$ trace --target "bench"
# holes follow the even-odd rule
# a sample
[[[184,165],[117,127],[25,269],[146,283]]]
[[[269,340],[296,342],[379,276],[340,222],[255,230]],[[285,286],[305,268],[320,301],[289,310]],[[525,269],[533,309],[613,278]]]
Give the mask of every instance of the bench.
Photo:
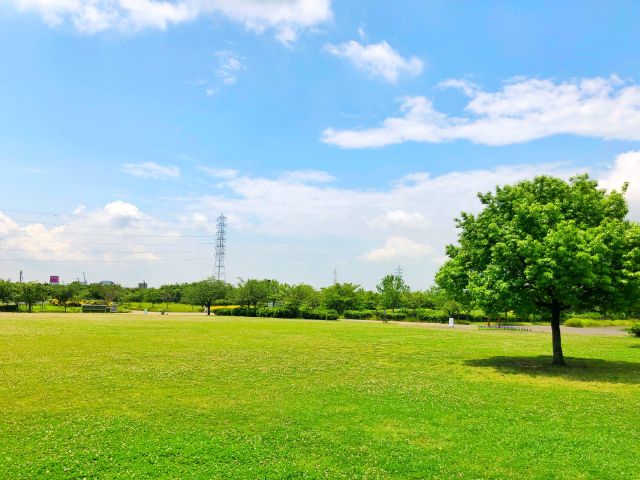
[[[84,313],[108,313],[110,310],[109,306],[105,305],[104,305],[83,304],[82,306],[81,304],[81,311]]]

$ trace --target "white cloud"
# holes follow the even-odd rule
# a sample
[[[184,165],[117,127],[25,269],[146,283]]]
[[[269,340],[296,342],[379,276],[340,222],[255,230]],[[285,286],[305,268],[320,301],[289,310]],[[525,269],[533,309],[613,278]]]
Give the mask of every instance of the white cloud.
[[[438,143],[462,139],[485,145],[504,145],[529,141],[554,135],[564,134],[607,139],[640,140],[640,86],[612,76],[608,78],[596,78],[576,79],[558,83],[552,80],[522,79],[506,85],[496,92],[484,92],[469,82],[462,80],[450,80],[439,85],[459,88],[470,99],[465,108],[466,116],[452,117],[435,109],[431,100],[422,96],[411,96],[400,99],[400,116],[387,118],[379,127],[351,130],[326,129],[322,137],[324,142],[347,148],[379,147],[406,142]]]
[[[235,83],[237,79],[238,73],[242,70],[246,69],[246,67],[242,62],[239,56],[234,52],[224,50],[226,51],[218,51],[213,54],[217,57],[219,63],[215,73],[216,73],[216,77],[226,85],[230,85]]]
[[[404,75],[412,77],[420,74],[423,69],[423,62],[417,57],[404,58],[398,53],[385,41],[375,44],[364,45],[356,41],[352,40],[338,45],[328,44],[325,46],[325,50],[333,55],[347,59],[356,67],[366,72],[373,77],[380,77],[391,83],[396,83],[400,76]]]
[[[142,218],[142,214],[136,206],[126,202],[120,201],[116,201],[105,205],[104,210],[107,215],[109,219],[138,219]]]
[[[235,169],[227,168],[217,168],[201,166],[196,167],[201,171],[214,178],[233,178],[237,176],[239,172]]]
[[[68,22],[77,30],[84,33],[94,33],[106,30],[115,30],[128,33],[136,32],[148,28],[153,28],[163,30],[172,25],[195,20],[199,17],[221,15],[257,33],[273,31],[277,39],[283,43],[288,44],[296,40],[300,31],[312,28],[332,18],[331,0],[178,0],[174,1],[146,0],[5,0],[21,11],[31,11],[40,15],[48,25],[57,26]]]
[[[426,244],[420,244],[408,238],[402,237],[390,237],[382,247],[376,248],[370,251],[360,258],[369,261],[392,261],[404,259],[412,259],[434,255],[434,249],[430,246]]]
[[[130,175],[143,178],[162,179],[170,179],[180,177],[180,169],[176,166],[164,166],[157,164],[154,162],[143,162],[138,164],[124,164],[122,167],[122,171]]]
[[[301,183],[313,182],[322,183],[331,182],[335,180],[335,177],[324,171],[309,169],[305,169],[303,170],[298,170],[285,172],[281,179],[287,181]]]
[[[640,221],[640,151],[631,151],[619,155],[615,160],[610,170],[606,172],[602,175],[600,185],[610,190],[614,189],[620,191],[624,183],[628,181],[629,185],[626,195],[630,208],[630,217],[636,221]]]
[[[399,228],[424,229],[429,228],[430,224],[429,220],[420,212],[412,212],[410,213],[403,210],[394,210],[385,213],[374,218],[368,224],[373,228],[385,229],[392,228]]]
[[[53,218],[57,225],[23,221],[0,212],[0,277],[13,276],[22,268],[28,267],[29,279],[59,273],[65,275],[64,280],[78,276],[88,267],[92,272],[90,280],[117,279],[130,285],[145,279],[157,286],[160,282],[194,280],[210,274],[216,217],[223,211],[229,220],[227,251],[227,278],[232,281],[237,277],[267,277],[290,281],[307,281],[319,286],[331,283],[332,269],[337,266],[340,281],[352,281],[372,288],[388,270],[390,264],[400,262],[404,268],[405,276],[413,288],[424,288],[429,284],[443,257],[445,245],[455,241],[457,233],[453,219],[462,211],[476,212],[482,207],[475,194],[494,190],[496,185],[511,184],[543,173],[565,178],[589,170],[560,164],[520,164],[434,175],[424,172],[416,172],[394,181],[386,188],[371,190],[341,187],[326,180],[331,176],[325,172],[287,172],[273,178],[242,175],[232,170],[220,178],[225,189],[211,190],[216,194],[202,195],[189,194],[183,201],[173,198],[165,203],[157,202],[158,216],[152,216],[130,202],[116,201],[97,209],[91,208]],[[629,181],[630,217],[640,220],[640,197],[636,184],[640,185],[640,152],[629,152],[618,157],[606,171],[592,173],[607,188],[619,188],[624,181]],[[207,234],[205,238],[192,238],[192,234]],[[18,263],[18,259],[31,259],[33,263]]]

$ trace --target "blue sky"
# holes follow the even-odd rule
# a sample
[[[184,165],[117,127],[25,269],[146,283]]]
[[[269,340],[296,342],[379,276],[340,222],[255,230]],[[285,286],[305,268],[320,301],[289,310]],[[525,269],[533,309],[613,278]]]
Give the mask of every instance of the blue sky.
[[[636,80],[640,75],[640,8],[632,2],[473,2],[281,0],[197,0],[165,2],[146,0],[0,0],[0,165],[0,276],[15,278],[21,268],[29,279],[43,280],[56,273],[69,282],[85,271],[92,281],[107,278],[131,285],[144,279],[153,284],[199,279],[211,273],[213,261],[209,241],[215,217],[222,211],[230,217],[227,278],[268,277],[323,286],[331,281],[334,267],[340,279],[371,287],[399,263],[413,288],[427,287],[443,258],[443,245],[456,240],[452,220],[460,210],[478,209],[473,193],[543,172],[565,176],[587,170],[611,189],[628,180],[632,218],[640,217],[640,153],[640,89]]]

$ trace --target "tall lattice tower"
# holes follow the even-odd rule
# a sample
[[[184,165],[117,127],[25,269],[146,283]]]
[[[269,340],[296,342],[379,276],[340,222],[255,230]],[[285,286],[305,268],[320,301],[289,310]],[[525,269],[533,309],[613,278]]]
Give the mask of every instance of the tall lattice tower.
[[[219,280],[225,280],[226,275],[225,270],[225,263],[224,263],[226,248],[226,229],[227,219],[222,213],[217,219],[217,228],[216,235],[215,254],[214,277]]]
[[[403,278],[403,268],[399,265],[398,265],[395,270],[395,276],[402,278]]]

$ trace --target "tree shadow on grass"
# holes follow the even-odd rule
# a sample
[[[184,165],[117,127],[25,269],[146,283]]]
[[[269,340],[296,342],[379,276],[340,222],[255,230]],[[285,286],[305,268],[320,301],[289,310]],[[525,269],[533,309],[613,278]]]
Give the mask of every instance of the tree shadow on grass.
[[[558,378],[576,381],[640,384],[640,363],[594,359],[566,357],[567,365],[562,367],[552,366],[552,356],[523,357],[501,356],[487,358],[470,360],[465,362],[468,366],[479,367],[491,367],[501,373],[512,374],[524,374],[536,377]]]

